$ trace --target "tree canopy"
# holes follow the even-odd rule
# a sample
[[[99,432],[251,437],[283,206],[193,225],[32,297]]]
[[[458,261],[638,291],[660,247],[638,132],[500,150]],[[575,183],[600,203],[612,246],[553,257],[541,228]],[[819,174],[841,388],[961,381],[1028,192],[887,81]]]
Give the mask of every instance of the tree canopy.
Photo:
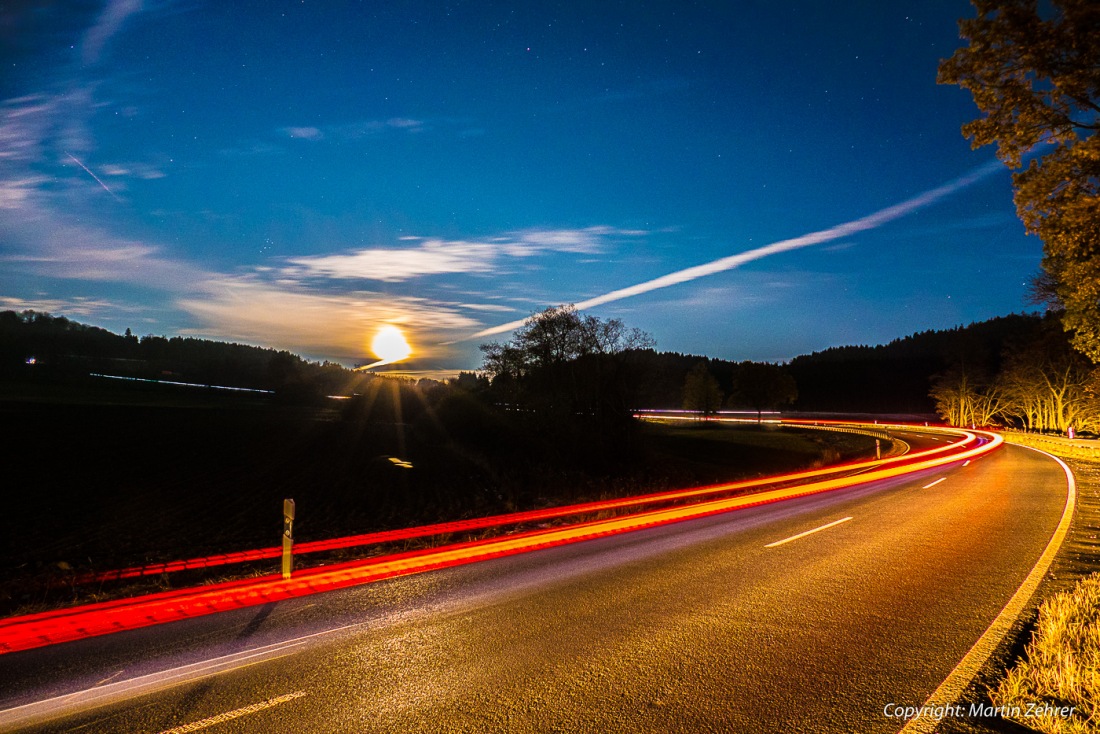
[[[1100,402],[1097,398],[1096,372],[1081,353],[1072,349],[1064,332],[1042,327],[1007,347],[999,372],[990,375],[977,366],[957,363],[933,379],[931,394],[939,414],[950,424],[962,426],[1008,425],[1029,430],[1067,432],[1071,427],[1078,431],[1096,432],[1100,427]]]
[[[1064,309],[1063,326],[1072,333],[1074,347],[1100,363],[1100,143],[1095,135],[1100,128],[1100,5],[1093,0],[1051,0],[1040,14],[1037,0],[972,0],[978,17],[959,21],[961,36],[970,42],[940,64],[939,82],[958,85],[971,93],[983,116],[961,128],[975,147],[996,143],[998,158],[1016,171],[1014,178],[1016,208],[1028,232],[1044,240],[1043,274],[1036,281],[1036,294],[1054,308]]]
[[[683,391],[683,409],[691,411],[697,411],[705,418],[715,414],[721,408],[724,397],[717,380],[710,372],[705,361],[701,361],[686,375]]]
[[[773,410],[794,402],[798,396],[797,384],[794,379],[783,366],[769,363],[742,362],[736,368],[733,378],[733,389],[730,399],[731,405],[751,408],[757,411],[759,420],[764,410]]]
[[[548,308],[531,316],[508,342],[480,345],[484,355],[483,368],[499,396],[506,401],[545,413],[557,413],[564,416],[589,416],[605,418],[629,415],[630,388],[628,352],[650,348],[655,344],[649,335],[637,329],[627,327],[618,319],[603,320],[591,315],[580,314],[572,304]]]

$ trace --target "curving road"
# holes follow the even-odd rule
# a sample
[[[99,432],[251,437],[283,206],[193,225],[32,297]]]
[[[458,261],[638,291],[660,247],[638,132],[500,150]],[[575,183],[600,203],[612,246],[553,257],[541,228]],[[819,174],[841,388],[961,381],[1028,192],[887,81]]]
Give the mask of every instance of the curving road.
[[[63,731],[634,732],[897,732],[906,722],[883,715],[887,704],[920,706],[955,667],[1024,580],[1051,538],[1066,503],[1066,478],[1059,464],[1034,451],[1007,446],[980,459],[859,487],[260,607],[0,656],[0,730]]]

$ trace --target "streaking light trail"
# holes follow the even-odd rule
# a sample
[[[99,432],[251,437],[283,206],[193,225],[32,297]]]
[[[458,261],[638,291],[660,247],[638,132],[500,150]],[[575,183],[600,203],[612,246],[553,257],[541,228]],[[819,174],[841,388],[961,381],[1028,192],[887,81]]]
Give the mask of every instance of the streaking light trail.
[[[777,254],[828,242],[877,228],[932,204],[1004,169],[1000,161],[992,161],[963,176],[897,204],[880,210],[864,217],[821,230],[771,244],[675,272],[631,286],[617,290],[574,304],[577,309],[582,310],[646,293],[736,268],[747,263]],[[510,331],[524,325],[525,318],[480,331],[456,341],[465,341]]]
[[[849,463],[775,476],[643,495],[454,521],[297,543],[294,549],[295,555],[346,549],[441,535],[504,527],[630,508],[641,508],[671,502],[698,500],[735,492],[757,490],[773,485],[786,485],[834,476],[853,475],[872,468],[898,467],[926,460],[936,455],[963,450],[979,443],[975,435],[968,432],[942,429],[958,439],[939,447],[889,458]],[[281,553],[281,547],[276,546],[86,574],[73,579],[76,584],[97,583],[277,558]],[[827,426],[834,430],[844,424],[821,421],[815,422],[787,421],[792,424],[809,428]]]
[[[108,193],[118,201],[122,200],[93,172],[83,163],[70,153],[66,152],[66,155],[81,167],[86,172]]]
[[[374,582],[379,580],[414,574],[623,533],[864,484],[958,462],[996,450],[1003,442],[1002,436],[977,432],[964,434],[970,439],[976,439],[979,445],[903,466],[882,467],[854,476],[833,478],[745,495],[717,499],[551,528],[471,541],[309,569],[286,580],[277,575],[221,583],[190,589],[177,589],[129,599],[116,600],[0,620],[0,654],[133,629]]]

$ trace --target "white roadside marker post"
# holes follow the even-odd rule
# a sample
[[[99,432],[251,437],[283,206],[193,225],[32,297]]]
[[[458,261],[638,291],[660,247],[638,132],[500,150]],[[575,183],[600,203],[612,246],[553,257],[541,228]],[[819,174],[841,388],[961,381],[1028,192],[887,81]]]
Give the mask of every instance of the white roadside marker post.
[[[291,578],[292,570],[293,523],[295,515],[295,503],[293,499],[285,499],[283,504],[284,524],[282,543],[282,576],[285,580]]]

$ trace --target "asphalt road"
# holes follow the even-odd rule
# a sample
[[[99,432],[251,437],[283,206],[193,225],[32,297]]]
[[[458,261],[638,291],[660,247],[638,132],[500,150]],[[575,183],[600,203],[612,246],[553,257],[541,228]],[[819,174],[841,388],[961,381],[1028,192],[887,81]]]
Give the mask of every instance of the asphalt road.
[[[0,710],[30,703],[30,707],[0,713],[0,728],[10,728],[21,713],[52,717],[27,731],[488,732],[897,732],[905,722],[883,716],[886,704],[920,706],[962,658],[1030,572],[1058,523],[1066,497],[1066,478],[1057,463],[1030,450],[1008,446],[982,459],[857,488],[245,610],[0,656]],[[831,527],[778,543],[830,523]]]

